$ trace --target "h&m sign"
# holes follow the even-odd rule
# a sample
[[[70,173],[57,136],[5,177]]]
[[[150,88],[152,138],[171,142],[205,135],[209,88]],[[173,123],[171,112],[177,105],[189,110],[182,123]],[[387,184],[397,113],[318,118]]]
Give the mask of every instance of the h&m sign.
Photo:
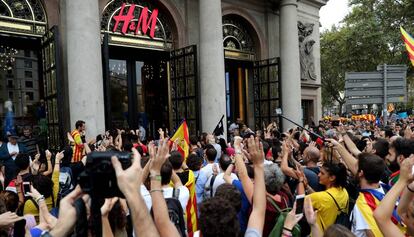
[[[122,35],[132,31],[136,34],[142,33],[142,35],[147,35],[149,29],[149,36],[153,39],[155,36],[156,27],[158,15],[158,9],[154,9],[151,13],[147,7],[141,8],[141,12],[137,20],[134,13],[136,8],[136,4],[129,4],[129,8],[127,13],[124,12],[126,4],[123,3],[118,15],[113,17],[115,21],[114,27],[112,31],[117,33],[120,23],[123,23],[121,30]]]

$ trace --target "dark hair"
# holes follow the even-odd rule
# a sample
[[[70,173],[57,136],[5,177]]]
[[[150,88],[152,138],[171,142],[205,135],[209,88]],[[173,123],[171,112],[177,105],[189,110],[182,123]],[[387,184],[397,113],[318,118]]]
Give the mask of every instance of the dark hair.
[[[114,230],[121,230],[126,227],[127,222],[127,218],[126,214],[121,205],[121,203],[119,199],[114,205],[110,212],[108,218],[110,223],[111,229],[115,232],[113,233],[117,232]]]
[[[407,158],[412,154],[414,154],[414,140],[410,140],[402,138],[398,138],[390,145],[393,146],[395,148],[396,156],[397,159],[399,157],[397,156],[403,155],[405,159],[406,158]]]
[[[384,174],[386,166],[384,160],[378,156],[374,154],[368,153],[360,153],[358,156],[358,169],[363,171],[364,176],[367,181],[369,184],[378,183],[381,179],[383,174]]]
[[[373,149],[375,149],[375,154],[384,159],[388,155],[389,149],[389,142],[387,140],[380,138],[373,143]]]
[[[0,192],[0,199],[2,203],[4,203],[6,210],[4,210],[0,208],[0,213],[2,213],[6,211],[15,212],[16,212],[17,209],[19,204],[19,198],[17,194],[14,192],[5,190]],[[0,206],[2,206],[1,204]]]
[[[220,157],[219,162],[219,164],[222,170],[225,171],[231,163],[232,161],[230,157],[226,154],[224,154]]]
[[[85,121],[79,120],[75,123],[75,128],[77,129],[81,127],[85,124]]]
[[[359,151],[363,151],[365,148],[367,144],[367,142],[364,138],[364,137],[359,140],[358,141],[356,144],[356,146]]]
[[[192,153],[187,157],[186,163],[189,169],[193,171],[197,171],[200,170],[201,167],[203,162],[203,159],[196,154]]]
[[[385,137],[387,138],[388,137],[389,138],[393,136],[394,136],[394,135],[393,131],[389,128],[387,128],[383,131],[385,131]]]
[[[32,178],[32,183],[33,187],[39,191],[45,198],[47,198],[53,195],[53,182],[50,178],[40,174],[36,175],[33,175]]]
[[[327,171],[330,176],[334,176],[336,177],[334,182],[333,185],[333,186],[338,187],[345,187],[347,183],[347,170],[343,163],[337,163],[330,161],[332,162],[328,162],[324,163],[322,167]]]
[[[181,153],[177,151],[172,151],[170,155],[169,160],[171,163],[174,170],[180,169],[184,160],[184,159]]]
[[[245,164],[246,166],[247,173],[249,178],[252,179],[254,179],[254,171],[253,167],[248,164]]]
[[[208,161],[215,161],[215,159],[217,155],[217,151],[212,145],[212,148],[210,147],[206,149],[206,157]]]
[[[268,142],[266,141],[262,141],[263,149],[263,151],[266,155],[270,149],[270,146]]]
[[[219,140],[219,144],[221,148],[221,151],[224,152],[225,152],[227,147],[226,140],[224,138],[220,138]]]
[[[323,237],[353,237],[355,236],[349,229],[342,225],[338,224],[334,224],[325,230]]]
[[[197,145],[198,141],[198,137],[194,135],[193,135],[189,137],[190,144],[193,145]]]
[[[200,206],[200,212],[199,225],[201,233],[203,237],[236,237],[240,236],[240,229],[239,222],[237,218],[237,213],[233,206],[229,201],[224,199],[220,197],[214,197],[203,202]]]
[[[64,156],[61,161],[61,166],[65,166],[66,167],[70,165],[72,159],[73,153],[72,147],[68,146],[66,146],[63,153]]]
[[[224,199],[228,200],[233,206],[237,213],[238,212],[239,212],[241,208],[242,204],[241,199],[241,194],[239,190],[234,186],[230,184],[224,183],[217,187],[216,194],[215,192],[215,197],[221,197]]]
[[[19,153],[16,157],[15,161],[14,159],[15,164],[20,171],[24,170],[28,168],[30,164],[30,158],[28,154],[23,153]]]
[[[161,183],[162,185],[166,185],[170,183],[172,174],[173,167],[169,160],[165,161],[161,168],[160,175],[161,173]]]

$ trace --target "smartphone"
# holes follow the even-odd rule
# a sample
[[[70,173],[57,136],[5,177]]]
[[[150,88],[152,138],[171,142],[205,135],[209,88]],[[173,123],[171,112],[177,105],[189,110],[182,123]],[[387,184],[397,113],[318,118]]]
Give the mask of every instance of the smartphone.
[[[31,186],[30,182],[23,182],[23,190],[24,196],[30,196],[26,193],[30,192]]]
[[[301,195],[297,195],[296,198],[296,210],[295,214],[302,214],[303,212],[304,203],[305,195],[303,194]]]

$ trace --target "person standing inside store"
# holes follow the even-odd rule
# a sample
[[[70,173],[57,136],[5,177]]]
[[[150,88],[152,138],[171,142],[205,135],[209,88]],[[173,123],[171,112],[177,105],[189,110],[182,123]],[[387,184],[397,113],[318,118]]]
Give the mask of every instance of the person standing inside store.
[[[84,151],[84,147],[86,142],[85,137],[86,126],[84,121],[80,120],[78,120],[75,124],[75,130],[71,131],[71,135],[73,139],[73,153],[72,162],[79,162],[82,158]]]
[[[32,131],[30,127],[25,127],[23,131],[23,136],[19,138],[19,143],[23,144],[26,147],[27,151],[27,152],[32,159],[34,159],[35,155],[39,153],[39,150],[37,138],[33,136]]]

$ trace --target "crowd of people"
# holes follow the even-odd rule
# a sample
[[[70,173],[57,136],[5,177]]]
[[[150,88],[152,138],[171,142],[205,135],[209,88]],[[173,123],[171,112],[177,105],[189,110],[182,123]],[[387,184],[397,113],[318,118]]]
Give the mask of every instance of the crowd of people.
[[[145,141],[138,130],[113,129],[88,140],[85,121],[78,121],[75,125],[76,129],[67,134],[69,145],[62,150],[54,153],[38,145],[27,128],[22,138],[8,133],[6,141],[0,143],[1,182],[0,203],[0,236],[140,236],[182,236],[207,237],[220,236],[272,237],[309,236],[316,237],[361,236],[414,236],[414,119],[404,119],[384,125],[361,121],[348,122],[344,124],[325,121],[306,128],[296,127],[284,132],[279,130],[274,122],[262,130],[254,131],[240,120],[230,125],[228,138],[206,133],[197,136],[190,134],[188,156],[181,148],[179,139],[171,141],[169,134],[160,129],[158,138]],[[101,175],[90,185],[84,185],[85,172],[92,169],[97,164],[91,161],[91,154],[108,154],[112,153],[110,160],[102,159],[102,165],[93,172]],[[120,192],[118,196],[111,195],[113,187]],[[127,162],[121,159],[121,154],[128,154]]]

